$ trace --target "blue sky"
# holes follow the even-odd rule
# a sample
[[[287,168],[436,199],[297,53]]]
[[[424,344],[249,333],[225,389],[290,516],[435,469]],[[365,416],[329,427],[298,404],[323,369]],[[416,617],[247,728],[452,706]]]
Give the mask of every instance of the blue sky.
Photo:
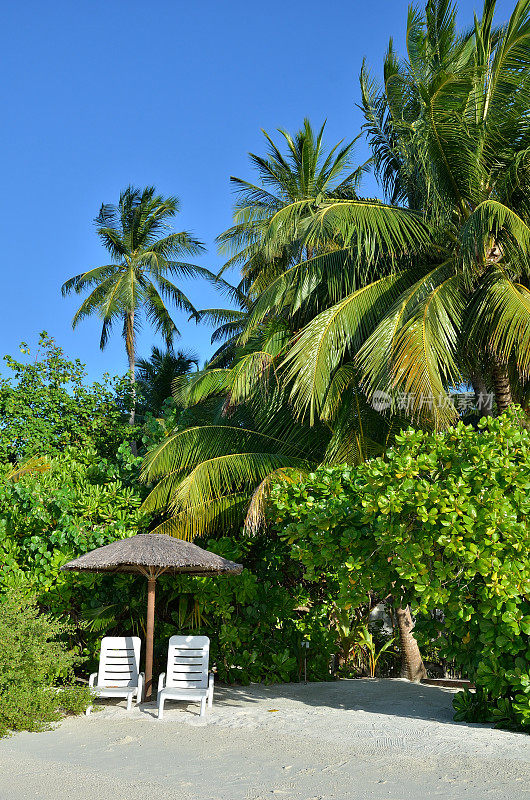
[[[378,71],[390,35],[402,53],[407,4],[404,0],[328,0],[270,0],[266,3],[163,0],[81,0],[77,2],[30,0],[24,3],[4,3],[1,38],[3,127],[0,135],[2,158],[0,209],[3,237],[3,278],[0,320],[1,353],[17,353],[20,340],[36,343],[38,331],[47,330],[69,354],[85,361],[91,379],[106,371],[123,374],[126,364],[123,342],[117,331],[104,353],[99,352],[99,321],[90,319],[72,332],[71,319],[79,299],[59,296],[64,279],[108,260],[96,237],[92,221],[102,202],[114,202],[125,185],[156,185],[161,193],[179,195],[182,204],[175,228],[192,230],[209,248],[200,263],[215,271],[222,265],[213,240],[231,221],[230,174],[251,179],[246,152],[264,152],[261,128],[297,130],[306,115],[317,125],[327,118],[327,140],[352,139],[363,123],[358,109],[358,75],[363,56]],[[174,314],[182,336],[177,346],[195,350],[204,359],[212,352],[209,328],[188,323],[184,314]],[[198,309],[225,304],[207,285],[197,282],[183,286]],[[139,338],[139,355],[148,354],[155,338],[147,328]],[[460,0],[460,19],[467,24],[478,2]],[[504,20],[513,7],[514,0],[498,1],[498,20]],[[363,145],[358,145],[359,161],[368,155]],[[368,179],[365,192],[374,194],[374,184]]]

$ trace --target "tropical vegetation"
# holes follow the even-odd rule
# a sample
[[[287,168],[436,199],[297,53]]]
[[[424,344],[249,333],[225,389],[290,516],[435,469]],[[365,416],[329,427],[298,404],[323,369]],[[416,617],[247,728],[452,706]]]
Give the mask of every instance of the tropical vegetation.
[[[179,210],[179,200],[175,197],[165,198],[157,194],[155,187],[147,187],[142,190],[129,185],[121,194],[117,205],[103,204],[95,221],[98,237],[113,259],[113,263],[91,268],[69,279],[62,286],[62,294],[89,292],[74,315],[72,324],[74,328],[88,315],[97,314],[102,322],[100,346],[104,350],[113,326],[118,323],[122,328],[128,360],[133,399],[135,392],[136,337],[143,315],[170,347],[178,330],[172,318],[168,303],[191,314],[195,314],[195,308],[183,292],[170,278],[200,276],[215,282],[215,276],[205,268],[185,262],[182,258],[200,254],[204,249],[203,245],[188,232],[170,232],[170,222]],[[130,425],[134,424],[135,405],[133,401],[130,416]]]
[[[83,712],[92,700],[88,687],[75,684],[73,667],[80,659],[69,649],[67,639],[68,630],[65,624],[38,610],[35,601],[23,593],[15,592],[2,599],[0,622],[0,634],[2,645],[0,656],[0,737],[11,731],[22,730],[40,731],[65,715]]]
[[[482,11],[460,32],[452,0],[428,0],[424,9],[410,7],[406,23],[406,57],[399,57],[391,41],[382,64],[382,82],[362,64],[359,96],[364,122],[360,135],[332,143],[306,119],[297,132],[264,133],[266,154],[249,154],[254,179],[231,178],[235,193],[233,224],[216,239],[224,262],[219,274],[187,261],[205,250],[191,233],[171,231],[179,202],[150,188],[126,187],[116,205],[103,204],[95,228],[112,261],[66,280],[62,293],[86,294],[72,324],[94,314],[102,321],[101,348],[117,322],[122,327],[128,360],[128,376],[88,384],[82,363],[68,360],[53,340],[43,333],[35,361],[5,357],[11,376],[0,379],[0,586],[28,611],[72,657],[93,663],[102,631],[142,632],[145,585],[126,575],[97,578],[60,573],[68,558],[142,529],[192,539],[246,566],[241,576],[221,582],[206,578],[159,579],[159,639],[179,628],[209,634],[218,677],[225,681],[297,680],[308,652],[308,676],[322,681],[333,675],[402,675],[417,681],[439,664],[473,681],[477,690],[456,696],[456,718],[530,729],[530,587],[526,501],[530,471],[528,422],[530,355],[530,0],[518,0],[507,23],[495,22],[495,0],[484,0]],[[175,308],[213,326],[214,353],[206,363],[176,345]],[[195,308],[174,280],[205,279],[231,300],[231,308]],[[136,333],[146,320],[163,340],[146,358],[139,358]],[[363,193],[363,179],[370,170],[380,190],[376,199]],[[355,146],[361,136],[372,154],[366,163],[355,162]],[[45,667],[41,684],[60,679]],[[386,625],[374,624],[376,609],[386,614]],[[51,618],[69,623],[53,629]]]
[[[307,580],[319,582],[328,571],[338,576],[338,596],[354,610],[364,604],[386,603],[396,616],[396,627],[401,630],[404,618],[400,610],[409,603],[414,612],[430,622],[431,637],[476,685],[485,719],[530,732],[530,534],[527,523],[530,481],[530,433],[521,423],[521,412],[514,409],[499,418],[487,417],[475,428],[462,422],[440,434],[409,429],[396,437],[396,444],[384,456],[358,467],[322,467],[297,484],[276,484],[271,511],[276,533],[292,547],[292,556],[300,560]],[[403,655],[406,672],[414,655],[405,630]]]
[[[177,432],[147,457],[143,474],[146,481],[160,481],[145,506],[154,512],[171,511],[163,529],[183,535],[239,524],[246,517],[250,526],[263,515],[260,507],[274,473],[288,479],[321,463],[358,463],[385,450],[407,417],[427,428],[443,429],[459,419],[453,396],[463,387],[473,388],[474,408],[484,412],[484,400],[492,393],[500,413],[515,399],[525,405],[528,346],[528,212],[526,205],[529,88],[530,6],[526,0],[519,1],[508,24],[496,29],[492,23],[495,4],[488,0],[473,29],[463,36],[456,30],[456,9],[448,0],[429,2],[424,13],[411,8],[407,24],[408,59],[399,61],[391,45],[384,62],[384,88],[379,88],[363,65],[361,87],[366,132],[385,201],[358,197],[358,168],[328,192],[299,191],[304,151],[315,175],[331,162],[320,131],[316,138],[307,123],[295,137],[286,136],[286,156],[269,138],[269,158],[253,157],[262,183],[239,182],[234,227],[219,237],[223,245],[230,243],[258,283],[240,284],[248,299],[238,323],[242,330],[227,342],[222,363],[215,361],[178,390],[179,401],[197,410],[206,403],[212,411],[210,422]],[[280,187],[285,184],[268,203],[268,186]]]
[[[151,414],[156,417],[162,417],[165,404],[172,399],[173,385],[177,379],[188,375],[194,369],[198,369],[199,361],[197,354],[180,350],[174,351],[172,347],[163,350],[157,346],[153,346],[149,358],[140,358],[136,360],[135,375],[136,385],[139,395],[137,411],[141,419],[145,418],[146,414]]]

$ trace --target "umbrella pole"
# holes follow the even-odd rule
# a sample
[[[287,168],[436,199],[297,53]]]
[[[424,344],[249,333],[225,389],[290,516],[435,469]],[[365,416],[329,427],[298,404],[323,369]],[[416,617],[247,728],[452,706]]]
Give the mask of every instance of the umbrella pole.
[[[145,674],[145,701],[150,701],[152,696],[153,658],[154,629],[155,594],[156,578],[148,577],[147,602],[147,614],[146,637],[146,651]]]

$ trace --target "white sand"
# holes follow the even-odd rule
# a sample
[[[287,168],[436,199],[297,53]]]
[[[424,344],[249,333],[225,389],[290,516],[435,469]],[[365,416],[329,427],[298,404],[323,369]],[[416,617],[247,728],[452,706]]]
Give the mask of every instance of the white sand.
[[[67,719],[53,731],[39,734],[20,734],[0,741],[0,800],[203,800],[366,800],[428,800],[432,798],[480,800],[522,800],[530,797],[530,737],[452,721],[452,689],[413,685],[400,680],[359,680],[304,685],[259,686],[216,689],[214,708],[203,721],[198,718],[198,706],[167,703],[164,721],[155,719],[153,707],[145,706],[128,714],[123,706],[101,701],[102,709],[87,717]]]

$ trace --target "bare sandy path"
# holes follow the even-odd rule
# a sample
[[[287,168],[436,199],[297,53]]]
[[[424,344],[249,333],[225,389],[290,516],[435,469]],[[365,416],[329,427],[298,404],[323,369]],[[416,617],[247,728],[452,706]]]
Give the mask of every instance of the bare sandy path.
[[[291,800],[424,800],[428,798],[516,800],[530,799],[530,737],[491,729],[485,726],[458,724],[451,721],[452,690],[410,684],[399,680],[359,680],[307,685],[259,686],[216,690],[214,709],[205,720],[199,720],[196,706],[169,704],[163,721],[157,721],[148,705],[129,714],[122,707],[107,704],[92,716],[65,720],[56,730],[40,734],[20,734],[0,741],[0,800],[222,800],[269,800],[282,797]]]

